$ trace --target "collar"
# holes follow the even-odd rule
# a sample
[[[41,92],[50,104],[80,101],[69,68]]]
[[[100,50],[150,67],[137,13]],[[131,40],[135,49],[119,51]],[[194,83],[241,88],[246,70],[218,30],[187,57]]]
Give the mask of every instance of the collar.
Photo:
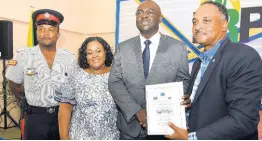
[[[211,50],[201,52],[199,56],[198,56],[201,61],[210,61],[213,57],[218,49],[220,47],[227,37],[227,35],[225,38],[220,41],[214,46],[210,49]]]
[[[143,45],[146,40],[150,40],[152,42],[150,43],[154,45],[157,44],[158,46],[159,41],[161,36],[159,31],[149,39],[144,38],[140,33],[140,40],[142,44],[143,42]]]

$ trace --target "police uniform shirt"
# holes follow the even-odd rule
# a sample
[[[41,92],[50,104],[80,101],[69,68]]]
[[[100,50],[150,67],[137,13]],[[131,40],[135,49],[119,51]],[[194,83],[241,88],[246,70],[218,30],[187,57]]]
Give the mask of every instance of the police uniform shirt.
[[[40,49],[39,46],[34,46],[36,47],[18,50],[16,55],[13,61],[17,62],[14,64],[9,66],[7,71],[6,78],[16,83],[20,84],[24,83],[25,95],[27,101],[29,105],[34,106],[43,107],[47,107],[58,106],[59,104],[54,98],[56,91],[60,86],[67,78],[67,74],[70,69],[76,65],[75,59],[74,55],[65,49],[57,48],[55,58],[53,64],[52,69],[49,68],[45,58]]]

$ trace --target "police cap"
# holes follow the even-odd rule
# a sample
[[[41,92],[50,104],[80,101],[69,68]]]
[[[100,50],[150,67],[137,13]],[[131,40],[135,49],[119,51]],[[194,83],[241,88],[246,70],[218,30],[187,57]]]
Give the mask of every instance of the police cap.
[[[58,26],[63,22],[64,18],[62,14],[54,10],[48,9],[41,9],[36,11],[32,14],[32,18],[34,22],[35,20],[36,25],[49,24],[47,25]]]

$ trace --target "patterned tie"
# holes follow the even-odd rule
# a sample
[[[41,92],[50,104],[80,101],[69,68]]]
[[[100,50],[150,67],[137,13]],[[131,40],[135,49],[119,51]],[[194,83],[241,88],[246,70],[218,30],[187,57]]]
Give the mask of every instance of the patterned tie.
[[[143,52],[143,59],[144,69],[144,73],[145,79],[147,79],[149,70],[150,60],[150,51],[149,46],[151,43],[151,41],[149,40],[147,40],[143,43],[145,44],[145,48]]]

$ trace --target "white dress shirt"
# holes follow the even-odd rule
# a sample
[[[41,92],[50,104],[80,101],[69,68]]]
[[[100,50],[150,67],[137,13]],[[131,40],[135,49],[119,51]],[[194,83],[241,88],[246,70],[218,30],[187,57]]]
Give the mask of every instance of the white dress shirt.
[[[152,41],[151,42],[150,46],[149,44],[150,52],[150,58],[149,73],[151,68],[151,67],[153,63],[157,50],[159,45],[160,39],[161,36],[159,32],[156,33],[156,34],[149,39],[148,40]],[[144,43],[147,39],[145,38],[140,34],[141,48],[142,54],[145,48],[145,43]]]

